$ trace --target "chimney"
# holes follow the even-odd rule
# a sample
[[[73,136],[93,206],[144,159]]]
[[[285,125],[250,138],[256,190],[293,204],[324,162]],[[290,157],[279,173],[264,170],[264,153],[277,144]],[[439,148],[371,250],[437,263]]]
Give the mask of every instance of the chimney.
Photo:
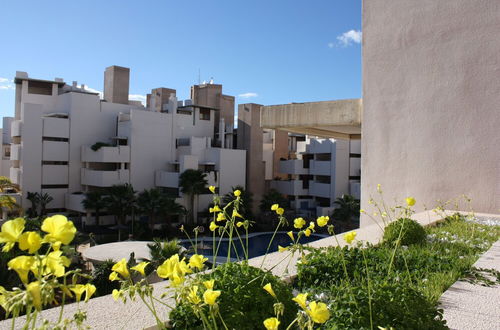
[[[129,85],[130,69],[128,68],[117,66],[111,66],[106,68],[104,75],[104,99],[108,102],[115,103],[128,104],[129,89]]]

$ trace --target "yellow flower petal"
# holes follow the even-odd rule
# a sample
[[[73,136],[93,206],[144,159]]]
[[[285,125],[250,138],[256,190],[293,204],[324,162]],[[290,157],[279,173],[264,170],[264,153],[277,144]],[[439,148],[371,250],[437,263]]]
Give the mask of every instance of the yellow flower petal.
[[[216,190],[216,187],[214,186],[209,186],[209,188],[210,192],[214,194]]]
[[[295,241],[293,232],[292,231],[288,231],[290,232],[287,232],[287,235],[292,239],[290,240]]]
[[[271,210],[274,211],[275,211],[279,208],[279,204],[274,204],[271,206]]]
[[[195,254],[194,255],[190,257],[189,263],[189,267],[193,269],[195,268],[199,270],[202,270],[204,266],[204,262],[208,260],[208,258],[204,258],[203,255]]]
[[[298,229],[302,229],[303,227],[306,223],[306,221],[301,217],[294,219],[294,228]]]
[[[311,229],[307,228],[304,232],[305,236],[308,237],[311,235]]]
[[[46,218],[43,222],[41,228],[46,234],[43,241],[53,243],[60,242],[65,245],[68,245],[73,239],[76,233],[76,229],[73,222],[69,221],[65,216],[60,215],[56,215]]]
[[[211,289],[211,291],[214,287],[214,282],[216,282],[212,279],[213,280],[208,280],[203,282],[204,285],[206,289]]]
[[[79,302],[81,299],[81,295],[85,292],[86,288],[85,285],[79,284],[77,284],[71,287],[70,286],[70,290],[74,292],[76,297],[77,302]]]
[[[281,215],[285,214],[284,213],[284,209],[282,208],[277,208],[276,210],[276,214]]]
[[[351,244],[355,238],[357,234],[355,231],[351,231],[353,232],[346,233],[344,236],[344,240],[349,244]]]
[[[212,232],[216,230],[219,226],[217,225],[216,224],[213,220],[210,224],[209,228]]]
[[[289,249],[287,247],[283,247],[279,245],[278,246],[278,251],[281,252],[287,251]]]
[[[297,297],[292,298],[292,300],[299,304],[300,307],[304,309],[306,309],[307,305],[306,306],[307,296],[309,294],[305,293],[301,293],[296,296]]]
[[[196,285],[191,288],[190,289],[188,295],[188,300],[192,303],[196,305],[200,303],[201,302],[201,298],[199,297],[197,293],[198,291],[198,285],[197,287]]]
[[[85,302],[89,302],[88,301],[96,291],[96,287],[92,284],[86,284],[85,287],[85,294],[86,292]]]
[[[236,197],[240,197],[241,193],[241,191],[240,190],[235,190],[233,193]]]
[[[145,269],[149,263],[150,262],[141,262],[135,266],[131,267],[131,269],[136,271],[140,273],[143,276],[145,276]]]
[[[325,227],[323,226],[327,225],[328,221],[329,221],[329,217],[327,216],[322,216],[318,218],[317,219],[317,223],[319,227]]]
[[[221,293],[222,292],[218,290],[216,291],[209,289],[208,289],[203,293],[204,302],[209,305],[213,305],[215,304],[218,297],[219,297]]]
[[[327,307],[327,305],[321,302],[318,303],[313,301],[309,304],[309,308],[307,311],[308,314],[315,323],[325,323],[330,317],[330,313]]]
[[[35,253],[41,247],[42,243],[42,239],[40,236],[37,232],[29,231],[31,232],[26,232],[22,234],[19,238],[19,248],[22,250],[27,250],[31,254]]]
[[[279,324],[280,326],[280,321],[276,318],[275,317],[271,317],[271,318],[266,319],[263,323],[266,329],[267,330],[278,330]]]
[[[222,221],[226,220],[226,218],[224,214],[225,213],[219,212],[221,213],[218,213],[216,221]]]
[[[277,297],[272,287],[271,283],[268,283],[262,288],[266,291],[272,296],[277,299]]]
[[[407,205],[411,207],[411,206],[415,205],[416,201],[413,197],[409,197],[405,199],[407,200],[406,201]]]
[[[29,283],[26,290],[30,299],[31,299],[33,305],[37,310],[41,310],[42,308],[42,301],[41,286],[39,281]]]
[[[127,265],[127,262],[125,258],[122,258],[121,260],[114,265],[113,264],[112,271],[116,272],[122,276],[124,278],[128,278],[130,275]]]
[[[3,252],[7,252],[14,247],[15,243],[17,242],[21,235],[24,229],[25,225],[25,220],[21,218],[15,218],[17,219],[7,221],[2,225],[0,235],[0,243],[4,243]]]

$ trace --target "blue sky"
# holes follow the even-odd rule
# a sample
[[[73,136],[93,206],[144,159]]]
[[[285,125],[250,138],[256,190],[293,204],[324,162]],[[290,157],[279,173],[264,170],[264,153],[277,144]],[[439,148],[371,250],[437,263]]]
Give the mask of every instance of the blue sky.
[[[329,100],[361,97],[361,0],[325,0],[321,1],[261,0],[251,1],[229,0],[127,1],[123,0],[77,1],[0,1],[0,20],[4,28],[0,40],[0,116],[13,116],[14,96],[12,80],[16,71],[27,71],[31,77],[43,79],[63,78],[67,83],[75,80],[97,90],[102,90],[104,68],[111,65],[131,67],[130,93],[140,98],[156,87],[176,88],[179,99],[189,98],[189,86],[197,83],[200,70],[202,82],[213,77],[216,83],[221,83],[225,94],[237,96],[237,103],[279,104],[284,103]]]

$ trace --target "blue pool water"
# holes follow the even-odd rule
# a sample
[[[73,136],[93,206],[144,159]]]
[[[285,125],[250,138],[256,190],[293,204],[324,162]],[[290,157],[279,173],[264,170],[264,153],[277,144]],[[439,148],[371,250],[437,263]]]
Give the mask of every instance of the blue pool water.
[[[265,254],[269,243],[273,234],[272,232],[264,232],[249,234],[248,236],[249,258],[260,256]],[[285,247],[291,244],[291,240],[286,232],[277,232],[269,249],[269,252],[274,252],[278,250],[278,245]],[[205,256],[213,256],[213,238],[207,237],[198,238],[198,254],[202,254]],[[239,237],[233,238],[231,258],[242,259],[244,258],[243,248],[246,244],[246,240],[243,235],[240,242]],[[220,242],[220,246],[217,255],[219,257],[227,257],[228,253],[229,239],[224,237]],[[315,234],[312,234],[308,237],[302,236],[299,243],[303,244],[327,237],[327,235]],[[181,240],[181,245],[189,249],[191,248],[191,243],[187,240]],[[215,243],[216,248],[219,243],[219,238],[216,238]]]

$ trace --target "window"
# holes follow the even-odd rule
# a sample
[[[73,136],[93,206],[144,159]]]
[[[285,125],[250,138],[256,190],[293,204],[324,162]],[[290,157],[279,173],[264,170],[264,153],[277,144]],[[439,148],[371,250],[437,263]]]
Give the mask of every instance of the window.
[[[42,161],[42,165],[68,165],[68,161]]]
[[[314,155],[310,154],[304,154],[302,158],[303,160],[303,168],[309,168],[310,166],[310,160],[313,159]]]
[[[28,92],[29,94],[48,95],[52,95],[52,83],[35,81],[28,81]]]
[[[320,154],[316,154],[316,160],[319,161],[330,161],[331,159],[331,154],[329,153],[318,153]]]
[[[211,110],[206,108],[200,108],[200,120],[210,120],[210,114]]]
[[[318,175],[317,177],[316,175],[315,181],[318,183],[329,184],[331,183],[331,179],[330,176],[326,176]]]
[[[11,151],[10,146],[7,146],[4,150],[4,157],[10,157],[11,153]]]

